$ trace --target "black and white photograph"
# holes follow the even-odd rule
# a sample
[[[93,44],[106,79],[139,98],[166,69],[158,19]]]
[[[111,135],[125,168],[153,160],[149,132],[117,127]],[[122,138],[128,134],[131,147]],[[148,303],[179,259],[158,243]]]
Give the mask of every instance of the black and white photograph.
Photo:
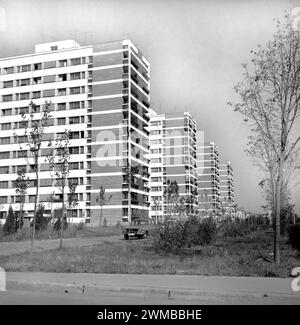
[[[37,310],[43,310],[43,319],[54,317],[56,307],[62,317],[67,310],[61,307],[69,305],[69,320],[101,321],[123,323],[138,321],[209,321],[225,314],[229,317],[249,305],[276,316],[274,305],[284,308],[300,305],[300,0],[0,0],[0,314],[25,320],[41,319]],[[77,315],[79,304],[86,315]],[[249,319],[256,320],[254,313]]]

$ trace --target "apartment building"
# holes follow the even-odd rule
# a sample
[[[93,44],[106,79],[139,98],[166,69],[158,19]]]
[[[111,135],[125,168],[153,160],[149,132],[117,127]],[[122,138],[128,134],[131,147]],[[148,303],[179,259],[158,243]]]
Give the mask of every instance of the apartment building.
[[[186,207],[193,211],[196,209],[197,203],[190,200],[191,197],[196,198],[197,185],[196,162],[196,122],[188,112],[177,113],[157,114],[154,110],[150,110],[150,124],[149,128],[150,134],[150,152],[149,156],[150,162],[150,208],[150,217],[155,220],[161,220],[167,211],[167,203],[164,193],[166,186],[167,180],[176,181],[179,187],[178,193],[180,198],[186,198]]]
[[[31,182],[25,201],[25,213],[29,216],[33,216],[35,193],[35,175],[32,169],[33,159],[28,151],[20,149],[20,142],[24,141],[24,130],[21,126],[21,114],[28,111],[28,105],[32,100],[37,106],[37,117],[45,101],[51,102],[51,115],[41,147],[40,169],[39,173],[40,181],[39,201],[43,203],[48,214],[61,207],[62,196],[59,189],[55,187],[53,178],[45,159],[48,151],[47,146],[48,140],[53,139],[66,130],[70,130],[70,168],[69,181],[77,185],[78,206],[69,211],[71,218],[90,218],[92,224],[99,224],[100,207],[97,201],[100,186],[104,185],[109,202],[103,209],[107,224],[115,224],[121,222],[127,222],[136,217],[148,218],[149,214],[149,180],[148,167],[149,140],[150,74],[150,64],[137,47],[129,40],[86,46],[81,46],[72,40],[36,45],[33,54],[0,59],[0,217],[5,218],[10,204],[18,212],[19,206],[14,186],[18,170],[25,170]],[[133,166],[138,166],[139,172],[130,180],[127,172]]]
[[[227,163],[219,165],[219,172],[220,194],[220,199],[221,207],[224,211],[225,213],[229,213],[233,211],[234,199],[234,189],[233,174],[233,170],[231,162],[227,162]]]
[[[211,142],[212,143],[206,143],[197,147],[197,163],[198,185],[198,205],[200,213],[218,213],[220,206],[220,192],[219,169],[219,150],[215,143]]]

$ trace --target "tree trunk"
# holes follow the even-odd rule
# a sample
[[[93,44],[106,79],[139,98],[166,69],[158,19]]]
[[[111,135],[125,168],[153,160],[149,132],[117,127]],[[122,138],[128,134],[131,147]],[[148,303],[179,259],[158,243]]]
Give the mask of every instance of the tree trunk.
[[[103,211],[103,207],[101,204],[100,213],[100,218],[99,227],[101,227],[102,223]]]
[[[280,222],[281,202],[281,188],[282,168],[282,158],[280,158],[279,161],[278,166],[278,170],[276,184],[276,198],[275,202],[274,229],[274,260],[276,264],[280,264]]]
[[[63,228],[64,224],[65,210],[65,202],[64,197],[65,187],[63,183],[62,192],[62,210],[60,226],[60,243],[59,248],[60,250],[63,246]]]
[[[24,207],[23,197],[20,203],[20,218],[19,225],[19,229],[20,231],[23,225],[23,205]]]
[[[34,246],[35,232],[36,220],[38,201],[39,187],[39,183],[38,166],[38,150],[34,152],[35,158],[34,156],[35,161],[36,175],[36,193],[34,207],[33,225],[32,231],[31,246],[31,250],[33,250]]]

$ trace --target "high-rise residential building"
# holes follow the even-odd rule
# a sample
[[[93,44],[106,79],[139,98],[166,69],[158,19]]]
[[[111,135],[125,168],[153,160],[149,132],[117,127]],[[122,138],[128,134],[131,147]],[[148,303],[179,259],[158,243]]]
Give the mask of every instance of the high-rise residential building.
[[[233,169],[230,161],[225,164],[220,164],[219,167],[219,172],[220,192],[220,196],[221,208],[224,209],[224,212],[229,213],[233,211],[234,199],[234,190],[233,173]]]
[[[35,45],[35,53],[0,59],[0,202],[1,206],[0,217],[5,217],[10,204],[18,212],[19,206],[14,186],[18,170],[24,169],[30,180],[30,186],[25,201],[24,209],[29,216],[33,216],[35,193],[35,177],[32,158],[29,151],[21,150],[19,142],[24,142],[24,131],[21,127],[21,114],[27,112],[29,104],[32,100],[40,110],[45,101],[51,101],[51,118],[45,130],[45,137],[41,147],[39,201],[43,203],[48,214],[61,206],[62,197],[59,189],[54,186],[54,181],[45,160],[48,151],[47,144],[49,139],[54,139],[66,130],[70,130],[70,168],[69,181],[77,185],[78,206],[69,212],[72,217],[89,217],[92,224],[99,224],[100,207],[97,198],[101,184],[105,189],[109,202],[103,208],[103,214],[108,225],[120,222],[126,222],[138,217],[147,218],[149,214],[148,161],[147,156],[149,152],[149,118],[148,113],[150,105],[150,64],[140,51],[131,41],[126,40],[96,45],[82,46],[71,40]],[[139,170],[130,180],[128,173],[132,166],[137,166]],[[51,195],[57,199],[53,202]],[[29,165],[24,156],[28,157]]]
[[[198,184],[198,203],[199,211],[203,213],[218,213],[220,206],[220,194],[219,171],[219,152],[218,148],[212,141],[211,143],[201,144],[197,148],[197,162]]]
[[[178,192],[179,198],[184,198],[186,207],[193,211],[197,208],[196,200],[192,200],[196,197],[197,185],[196,162],[196,122],[188,112],[178,113],[158,114],[151,109],[150,116],[150,124],[149,128],[150,134],[150,152],[149,156],[150,160],[150,200],[151,206],[150,215],[152,219],[157,220],[162,219],[167,211],[167,201],[164,193],[168,180],[177,182],[179,188]]]

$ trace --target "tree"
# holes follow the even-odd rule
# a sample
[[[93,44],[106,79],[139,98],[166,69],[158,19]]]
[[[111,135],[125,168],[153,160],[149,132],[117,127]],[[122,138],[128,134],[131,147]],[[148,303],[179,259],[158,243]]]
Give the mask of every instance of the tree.
[[[70,160],[69,148],[70,132],[66,129],[65,132],[56,138],[55,143],[50,140],[47,146],[50,148],[50,152],[47,157],[48,162],[49,160],[50,170],[54,173],[55,183],[56,187],[61,191],[62,195],[62,212],[58,220],[58,223],[60,227],[60,242],[59,249],[61,249],[63,245],[63,241],[64,225],[66,221],[65,202],[66,202],[65,195],[65,190],[68,185],[69,167],[69,158]]]
[[[40,204],[38,208],[38,212],[37,213],[35,227],[36,227],[36,231],[41,231],[46,229],[48,224],[48,222],[47,218],[45,218],[43,214],[44,214],[45,206]]]
[[[12,206],[10,206],[9,209],[7,217],[4,225],[2,231],[4,235],[10,235],[16,232],[16,221],[15,214],[13,210]]]
[[[244,120],[251,128],[251,134],[249,141],[250,154],[259,159],[261,163],[268,172],[272,196],[272,208],[274,219],[274,255],[275,263],[280,263],[280,249],[279,245],[280,231],[280,216],[283,185],[291,156],[296,152],[300,139],[294,129],[295,123],[299,116],[300,84],[300,41],[299,32],[294,30],[288,15],[285,15],[286,21],[283,26],[277,20],[277,30],[272,40],[267,43],[265,47],[259,46],[257,51],[251,51],[252,57],[250,69],[246,64],[241,65],[244,70],[243,81],[237,84],[235,90],[242,100],[237,104],[228,103],[244,116]]]
[[[20,230],[23,226],[23,215],[24,205],[25,199],[29,185],[30,182],[28,177],[26,177],[25,172],[26,171],[22,170],[18,172],[18,176],[15,183],[16,191],[16,193],[19,199],[20,206],[19,219],[18,224]],[[16,225],[17,227],[17,222]]]
[[[138,166],[134,166],[128,165],[125,169],[125,173],[128,184],[128,220],[130,224],[131,222],[132,213],[131,204],[131,193],[132,187],[134,187],[136,185],[135,178],[139,173],[139,168]]]
[[[39,112],[39,106],[30,101],[29,106],[27,111],[21,114],[22,119],[21,124],[24,129],[23,137],[25,141],[21,144],[20,142],[20,148],[21,152],[29,165],[35,173],[35,184],[36,190],[34,206],[33,225],[32,229],[31,244],[31,250],[33,250],[34,245],[35,233],[35,229],[36,217],[38,208],[39,182],[39,159],[41,155],[41,146],[44,139],[44,131],[50,117],[50,109],[51,103],[47,102],[42,106],[41,112]],[[29,156],[27,153],[27,149],[29,149]],[[17,133],[15,133],[15,137],[18,137]]]
[[[100,228],[102,224],[103,212],[103,206],[107,204],[110,200],[112,196],[111,194],[108,198],[107,198],[105,194],[105,189],[101,184],[98,197],[96,197],[96,201],[100,206],[101,207],[100,214],[99,226]]]
[[[164,190],[164,195],[166,199],[167,203],[167,216],[170,217],[177,203],[178,197],[179,199],[179,193],[178,195],[179,188],[176,180],[172,181],[171,181],[168,179],[166,183],[166,186]]]

